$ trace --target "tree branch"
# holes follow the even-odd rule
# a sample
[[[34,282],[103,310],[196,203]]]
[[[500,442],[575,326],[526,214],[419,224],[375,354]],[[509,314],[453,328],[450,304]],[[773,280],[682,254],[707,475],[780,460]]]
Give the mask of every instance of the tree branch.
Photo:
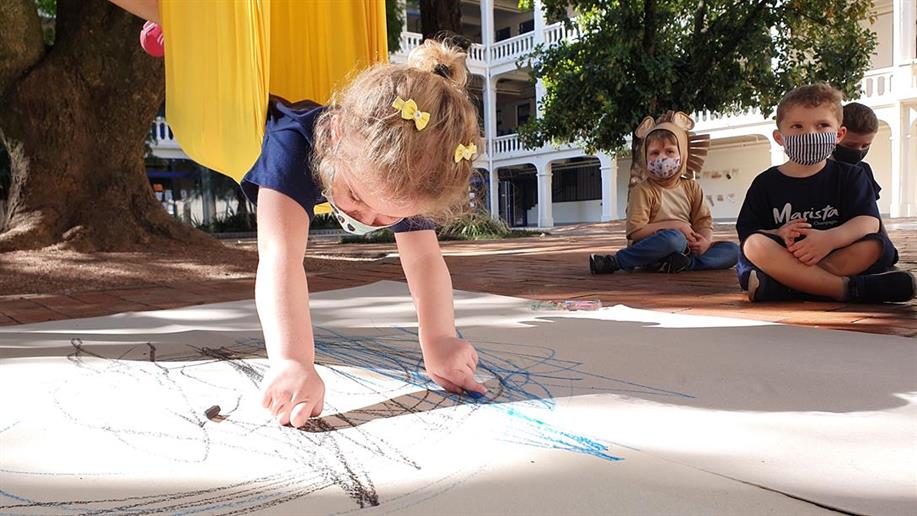
[[[709,73],[714,64],[714,59],[723,59],[733,52],[747,35],[753,23],[762,15],[771,0],[759,0],[757,4],[749,11],[739,27],[729,27],[727,40],[716,49],[711,49],[705,52],[692,52],[695,56],[700,55],[705,57],[696,61],[690,84],[694,87],[695,94],[692,100],[696,100],[697,95],[706,88],[707,81],[703,78],[714,76]],[[708,34],[713,35],[714,39],[719,36],[719,25],[723,17],[715,21],[713,26],[708,30]]]
[[[0,4],[0,66],[0,97],[16,79],[40,60],[44,53],[44,45],[41,25],[35,4],[32,0],[3,0]]]

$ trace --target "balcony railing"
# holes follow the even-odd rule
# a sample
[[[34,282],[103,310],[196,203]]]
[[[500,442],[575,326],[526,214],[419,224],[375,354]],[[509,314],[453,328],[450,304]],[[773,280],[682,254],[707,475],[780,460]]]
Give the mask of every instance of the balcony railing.
[[[531,31],[496,43],[491,48],[491,64],[495,65],[509,62],[513,62],[526,55],[532,52],[534,48],[534,35]]]
[[[490,48],[489,57],[490,65],[496,65],[514,62],[526,56],[534,50],[535,41],[534,32],[528,32],[496,43]],[[571,40],[577,37],[576,29],[567,29],[562,23],[558,22],[547,26],[544,30],[544,42],[549,45],[555,44],[564,39]],[[402,32],[400,53],[405,55],[422,43],[422,35],[416,32]],[[469,61],[478,64],[486,64],[488,57],[488,51],[483,45],[474,43],[469,50]]]
[[[417,47],[422,43],[422,35],[417,32],[402,32],[401,39],[401,47],[399,53],[406,55],[412,50]],[[485,64],[486,51],[483,45],[475,43],[469,48],[468,55],[468,61],[483,65]]]
[[[555,44],[562,40],[574,40],[577,36],[577,31],[574,29],[567,29],[562,22],[558,22],[545,27],[544,32],[544,39],[546,44],[551,45]]]
[[[154,149],[181,149],[169,125],[166,121],[164,117],[157,117],[153,122],[151,126],[151,132],[153,141],[152,145]]]
[[[493,139],[493,145],[492,147],[495,158],[518,153],[524,150],[519,140],[518,135],[514,134],[502,136]]]
[[[871,99],[891,95],[894,76],[892,67],[879,69],[871,70],[865,74],[861,84],[863,94],[861,98],[866,99]]]

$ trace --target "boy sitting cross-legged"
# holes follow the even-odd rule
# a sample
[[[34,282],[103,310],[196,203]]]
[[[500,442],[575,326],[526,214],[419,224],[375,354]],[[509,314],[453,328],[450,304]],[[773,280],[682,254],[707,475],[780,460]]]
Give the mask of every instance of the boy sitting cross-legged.
[[[824,83],[798,87],[785,95],[777,106],[775,140],[783,146],[790,160],[782,165],[768,169],[755,178],[748,191],[737,222],[737,231],[742,245],[737,273],[740,284],[751,301],[789,300],[813,296],[860,303],[901,302],[913,299],[916,289],[914,276],[905,271],[890,271],[897,252],[885,233],[881,231],[875,190],[869,177],[858,166],[827,159],[845,135],[840,92]]]

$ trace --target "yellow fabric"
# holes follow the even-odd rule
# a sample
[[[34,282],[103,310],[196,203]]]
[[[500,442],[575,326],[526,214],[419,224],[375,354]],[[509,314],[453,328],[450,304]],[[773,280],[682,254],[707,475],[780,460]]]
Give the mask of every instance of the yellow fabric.
[[[309,99],[326,104],[334,88],[339,88],[360,69],[387,59],[384,0],[160,0],[159,5],[165,44],[166,88],[166,117],[182,149],[195,161],[239,181],[259,157],[263,138],[268,94],[275,94],[292,101]]]
[[[332,213],[332,210],[328,202],[326,202],[315,205],[313,209],[314,214],[317,215]]]

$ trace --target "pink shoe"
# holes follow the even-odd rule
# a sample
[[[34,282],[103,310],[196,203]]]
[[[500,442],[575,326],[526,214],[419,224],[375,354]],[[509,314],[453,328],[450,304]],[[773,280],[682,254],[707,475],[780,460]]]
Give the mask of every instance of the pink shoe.
[[[140,44],[144,51],[151,56],[156,57],[163,57],[164,53],[164,39],[161,27],[152,21],[146,21],[140,33]]]

